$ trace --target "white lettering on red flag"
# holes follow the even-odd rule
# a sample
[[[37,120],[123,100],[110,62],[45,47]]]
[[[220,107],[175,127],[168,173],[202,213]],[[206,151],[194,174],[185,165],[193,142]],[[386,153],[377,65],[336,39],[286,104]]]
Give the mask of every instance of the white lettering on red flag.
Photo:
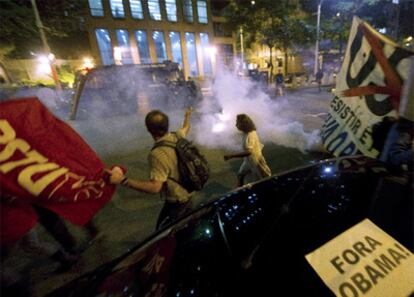
[[[14,240],[29,230],[37,220],[36,214],[32,211],[27,211],[32,203],[50,209],[65,219],[75,224],[82,225],[86,224],[111,198],[115,188],[105,182],[103,174],[104,164],[82,138],[68,125],[57,118],[46,109],[36,97],[17,100],[11,100],[0,103],[0,175],[1,197],[2,210],[1,227],[1,235],[2,243]],[[8,215],[8,211],[15,213],[20,212],[26,214],[20,216],[19,228],[11,221],[14,216]]]

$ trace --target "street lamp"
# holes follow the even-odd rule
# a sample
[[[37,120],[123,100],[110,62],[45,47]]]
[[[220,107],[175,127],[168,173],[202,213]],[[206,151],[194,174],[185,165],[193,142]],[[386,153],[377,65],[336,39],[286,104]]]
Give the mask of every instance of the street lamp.
[[[83,69],[92,69],[94,66],[93,59],[89,57],[84,57],[83,60],[83,66],[82,64]]]
[[[50,68],[53,79],[55,83],[56,89],[57,91],[61,91],[62,89],[54,64],[54,56],[52,61],[52,59],[50,59],[51,52],[50,54],[50,48],[47,42],[47,40],[45,34],[43,30],[43,25],[40,18],[36,3],[36,0],[31,0],[31,3],[34,11],[36,22],[36,26],[38,27],[40,35],[43,45],[44,49],[49,56],[48,57],[50,61]]]
[[[321,7],[323,0],[320,0],[320,1],[317,8],[317,30],[315,50],[315,57],[314,72],[315,76],[319,68],[319,47],[320,29],[320,21]]]
[[[244,43],[243,36],[243,30],[241,26],[240,29],[240,37],[241,53],[241,65],[242,67],[241,72],[244,73],[244,48],[243,41]]]

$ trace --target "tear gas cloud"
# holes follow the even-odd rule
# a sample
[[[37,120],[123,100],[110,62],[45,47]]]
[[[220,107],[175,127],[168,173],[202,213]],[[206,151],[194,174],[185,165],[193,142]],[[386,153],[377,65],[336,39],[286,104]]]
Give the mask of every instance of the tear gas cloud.
[[[139,76],[139,73],[128,73],[121,75],[113,73],[106,86],[99,86],[100,92],[91,92],[98,82],[89,81],[80,99],[76,121],[69,121],[70,125],[100,154],[108,154],[133,151],[140,147],[152,147],[152,139],[146,130],[144,122],[145,114],[152,109],[159,109],[169,114],[171,130],[175,130],[182,125],[185,107],[193,105],[195,109],[191,122],[192,127],[189,137],[197,143],[210,148],[224,148],[233,150],[241,148],[241,133],[235,127],[236,115],[244,113],[250,116],[256,124],[258,134],[263,143],[272,143],[298,149],[303,152],[312,149],[320,143],[319,130],[309,132],[305,131],[303,124],[288,117],[287,112],[294,109],[288,98],[273,100],[259,88],[258,84],[246,78],[242,78],[222,69],[217,75],[212,86],[212,98],[207,98],[196,105],[182,94],[169,94],[171,89],[166,88],[164,83],[155,82],[147,76]],[[50,88],[30,95],[36,95],[50,110],[58,110],[55,114],[67,121],[71,104],[66,104],[66,111],[62,111],[58,98]],[[146,88],[151,90],[146,96],[136,90]],[[66,93],[64,100],[69,101],[69,97]]]
[[[246,78],[242,78],[223,70],[216,78],[212,88],[215,100],[205,101],[199,110],[200,114],[200,119],[193,126],[193,136],[198,143],[210,147],[219,147],[235,149],[240,148],[240,138],[241,134],[235,126],[236,118],[237,114],[245,113],[251,117],[255,124],[260,138],[263,143],[271,143],[299,149],[303,152],[307,150],[312,149],[320,143],[319,130],[315,130],[311,132],[306,132],[302,123],[293,120],[284,115],[288,111],[296,108],[289,103],[289,98],[273,100],[258,87],[257,83],[253,82]]]

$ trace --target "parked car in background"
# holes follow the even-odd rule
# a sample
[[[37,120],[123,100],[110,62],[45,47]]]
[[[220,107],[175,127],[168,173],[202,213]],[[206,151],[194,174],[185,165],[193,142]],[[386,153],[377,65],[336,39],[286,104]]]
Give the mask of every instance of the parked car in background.
[[[237,189],[206,205],[156,234],[124,255],[52,292],[49,296],[246,296],[333,296],[332,292],[327,288],[305,259],[306,255],[367,217],[413,252],[413,220],[412,177],[406,172],[391,172],[380,161],[360,156],[326,160],[307,167],[283,173]]]

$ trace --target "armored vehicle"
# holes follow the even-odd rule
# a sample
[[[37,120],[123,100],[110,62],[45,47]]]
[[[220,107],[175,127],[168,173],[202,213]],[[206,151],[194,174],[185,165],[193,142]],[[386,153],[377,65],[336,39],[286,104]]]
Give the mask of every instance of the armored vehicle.
[[[89,119],[98,117],[102,117],[140,113],[144,114],[150,110],[157,108],[180,109],[190,106],[196,105],[201,99],[201,92],[196,82],[190,80],[186,81],[179,64],[168,61],[163,63],[150,64],[115,65],[101,66],[96,68],[83,70],[78,72],[75,82],[73,95],[71,100],[70,117],[71,120],[80,119]]]

